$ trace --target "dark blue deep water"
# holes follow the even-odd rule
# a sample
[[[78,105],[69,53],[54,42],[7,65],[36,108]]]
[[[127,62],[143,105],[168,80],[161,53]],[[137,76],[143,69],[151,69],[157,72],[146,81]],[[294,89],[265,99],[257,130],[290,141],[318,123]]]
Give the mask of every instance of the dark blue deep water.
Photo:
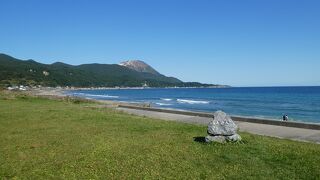
[[[153,107],[171,108],[196,111],[211,112],[218,110],[222,110],[232,115],[247,116],[276,119],[281,119],[282,115],[286,113],[289,117],[289,120],[297,121],[314,122],[320,123],[320,87],[246,87],[242,88],[192,88],[162,89],[146,89],[92,90],[83,90],[69,91],[66,93],[76,96],[97,99],[114,100],[119,101],[145,103],[150,103]]]

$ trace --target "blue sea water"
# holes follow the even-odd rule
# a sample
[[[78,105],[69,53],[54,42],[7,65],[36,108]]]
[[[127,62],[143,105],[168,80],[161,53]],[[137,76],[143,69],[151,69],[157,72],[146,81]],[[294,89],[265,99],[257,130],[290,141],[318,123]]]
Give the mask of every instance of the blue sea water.
[[[168,89],[160,88],[152,89],[122,89],[100,90],[82,90],[68,91],[67,93],[71,95],[95,99],[142,103],[149,103],[154,107],[168,108],[207,112],[213,112],[217,110],[222,110],[232,115],[257,117],[275,119],[281,119],[283,114],[287,114],[289,116],[289,120],[298,121],[313,122],[320,123],[320,87],[245,87],[241,88],[184,88]]]

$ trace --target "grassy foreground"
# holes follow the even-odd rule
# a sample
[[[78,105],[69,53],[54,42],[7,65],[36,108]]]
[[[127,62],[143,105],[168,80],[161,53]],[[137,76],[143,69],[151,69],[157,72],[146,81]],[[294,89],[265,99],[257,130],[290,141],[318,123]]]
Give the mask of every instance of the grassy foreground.
[[[25,96],[0,93],[0,179],[12,178],[33,179],[104,179],[108,178],[119,179],[153,178],[194,179],[320,179],[320,145],[265,137],[243,133],[241,134],[245,142],[236,144],[205,144],[193,141],[193,137],[206,135],[206,127],[202,126],[156,120],[148,118],[134,116],[107,109],[101,109],[87,108],[95,104],[87,103],[53,100]]]

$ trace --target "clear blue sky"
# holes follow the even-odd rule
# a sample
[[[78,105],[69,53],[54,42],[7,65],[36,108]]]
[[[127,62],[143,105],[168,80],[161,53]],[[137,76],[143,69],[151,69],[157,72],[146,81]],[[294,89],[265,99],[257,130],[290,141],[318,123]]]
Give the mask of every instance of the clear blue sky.
[[[138,59],[145,61],[165,75],[174,76],[186,81],[226,84],[237,86],[320,85],[320,0],[313,0],[183,0],[116,0],[112,1],[104,0],[1,0],[0,5],[0,52],[8,54],[21,59],[34,59],[43,63],[52,63],[56,61],[62,61],[70,64],[97,63],[118,63],[123,60]]]

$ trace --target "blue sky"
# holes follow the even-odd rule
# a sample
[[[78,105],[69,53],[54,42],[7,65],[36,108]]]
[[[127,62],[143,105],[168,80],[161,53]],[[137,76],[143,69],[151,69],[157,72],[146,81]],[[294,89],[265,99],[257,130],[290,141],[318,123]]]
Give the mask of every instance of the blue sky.
[[[320,85],[320,1],[314,0],[240,0],[149,0],[114,1],[82,0],[53,0],[49,1],[37,0],[0,0],[0,52],[8,54],[21,59],[34,59],[43,63],[52,63],[56,61],[62,61],[70,64],[97,63],[118,63],[123,60],[138,59],[143,60],[165,75],[174,76],[186,81],[197,81],[207,83],[229,84],[235,86],[272,86],[303,85]]]

